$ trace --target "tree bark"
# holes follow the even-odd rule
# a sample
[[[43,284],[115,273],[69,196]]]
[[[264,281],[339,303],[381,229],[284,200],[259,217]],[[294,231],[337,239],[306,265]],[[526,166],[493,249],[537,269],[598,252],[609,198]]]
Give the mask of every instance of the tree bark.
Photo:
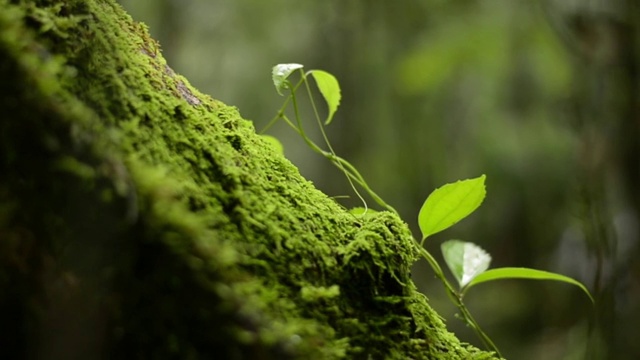
[[[416,245],[405,223],[387,211],[356,219],[300,176],[296,168],[256,135],[251,122],[242,119],[237,110],[200,93],[166,64],[156,43],[142,24],[135,23],[113,0],[64,1],[0,0],[0,358],[95,359],[129,358],[242,359],[490,359],[494,356],[461,342],[449,332],[410,279],[410,267],[417,259]]]

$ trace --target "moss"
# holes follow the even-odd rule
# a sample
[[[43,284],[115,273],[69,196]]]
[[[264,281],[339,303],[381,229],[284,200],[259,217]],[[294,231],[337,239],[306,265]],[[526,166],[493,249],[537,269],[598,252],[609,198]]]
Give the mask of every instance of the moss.
[[[300,176],[296,168],[262,139],[236,109],[200,93],[166,64],[158,44],[113,1],[0,1],[0,74],[11,81],[2,85],[2,106],[14,112],[3,121],[2,172],[13,175],[0,178],[0,195],[6,205],[0,208],[0,234],[10,234],[12,239],[1,244],[12,257],[1,257],[0,289],[22,282],[30,286],[10,292],[24,302],[55,299],[58,295],[32,273],[48,273],[57,281],[66,277],[66,290],[79,292],[88,309],[100,309],[105,319],[94,336],[102,341],[90,348],[115,357],[248,358],[483,359],[491,356],[456,340],[410,279],[410,267],[417,259],[416,245],[406,225],[393,214],[382,212],[362,218],[354,217]],[[16,337],[16,347],[22,349],[45,322],[43,316],[0,295],[3,318],[7,319],[12,307],[20,307],[19,316],[9,319],[11,324],[29,323]],[[53,305],[38,305],[39,311],[46,314]],[[32,248],[26,256],[18,251],[27,244]],[[19,262],[27,262],[25,272],[17,271]],[[56,266],[49,268],[42,256],[49,258]]]

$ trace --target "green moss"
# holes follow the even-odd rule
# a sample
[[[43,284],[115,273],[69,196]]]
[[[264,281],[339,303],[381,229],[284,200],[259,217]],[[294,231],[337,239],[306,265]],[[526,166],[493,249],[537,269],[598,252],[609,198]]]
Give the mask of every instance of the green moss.
[[[18,69],[13,80],[34,86],[17,94],[24,115],[14,116],[37,127],[39,146],[48,151],[45,157],[32,159],[15,148],[20,145],[6,134],[2,164],[4,170],[15,171],[19,162],[30,161],[43,168],[42,173],[27,167],[24,171],[33,183],[50,181],[41,174],[62,173],[68,181],[47,186],[45,191],[63,195],[85,184],[86,205],[115,215],[99,222],[117,230],[119,241],[105,239],[105,249],[122,245],[121,254],[104,260],[112,281],[108,291],[110,322],[107,342],[112,356],[206,358],[213,356],[250,358],[481,359],[492,357],[456,340],[410,279],[410,267],[417,259],[417,246],[405,224],[393,214],[381,212],[359,218],[352,216],[301,176],[296,168],[262,139],[237,111],[201,93],[169,68],[144,25],[133,22],[114,1],[24,1],[16,5],[0,0],[0,47]],[[59,214],[60,225],[42,227],[54,249],[63,238],[86,243],[87,237],[74,230],[77,212]],[[43,217],[65,204],[56,196],[42,211],[26,206],[27,198],[14,198],[23,208]],[[26,134],[20,124],[2,125],[7,134]],[[74,263],[64,263],[77,277],[99,276],[82,273]],[[48,104],[39,112],[24,108],[29,103]],[[10,189],[20,186],[17,178],[1,184]],[[0,75],[5,75],[9,62],[4,61]],[[5,231],[13,230],[7,222],[2,223]]]

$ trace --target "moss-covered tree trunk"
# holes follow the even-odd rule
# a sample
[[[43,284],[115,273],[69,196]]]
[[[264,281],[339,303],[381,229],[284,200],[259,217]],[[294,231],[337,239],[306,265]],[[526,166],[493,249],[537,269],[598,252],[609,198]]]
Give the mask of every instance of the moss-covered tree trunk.
[[[242,119],[236,110],[198,92],[168,67],[144,25],[133,22],[113,0],[0,0],[0,359],[42,358],[63,359],[185,358],[190,359],[489,359],[493,356],[462,343],[449,333],[411,281],[409,268],[417,258],[416,246],[406,225],[394,215],[384,212],[356,219],[300,176],[296,168],[256,135],[251,123]]]

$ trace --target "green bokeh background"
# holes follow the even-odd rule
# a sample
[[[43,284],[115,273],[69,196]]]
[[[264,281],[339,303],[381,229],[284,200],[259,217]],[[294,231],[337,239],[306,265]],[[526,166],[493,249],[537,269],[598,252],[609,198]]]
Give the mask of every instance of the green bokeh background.
[[[147,23],[172,68],[205,93],[236,107],[261,130],[285,100],[274,91],[270,68],[277,63],[300,62],[307,69],[323,69],[337,76],[342,88],[342,103],[327,132],[337,153],[354,164],[377,193],[398,210],[418,237],[417,212],[428,194],[440,184],[487,174],[487,198],[478,211],[455,227],[431,238],[427,246],[432,253],[439,253],[439,243],[454,238],[477,243],[493,255],[493,267],[524,266],[562,273],[585,283],[598,300],[594,309],[579,289],[562,284],[527,281],[507,281],[483,285],[470,291],[466,299],[471,310],[508,359],[640,359],[637,324],[640,319],[639,210],[640,153],[633,155],[640,138],[640,114],[636,68],[639,64],[640,13],[633,1],[490,1],[258,0],[172,0],[148,1],[120,0],[135,19]],[[311,151],[283,122],[268,131],[283,142],[286,155],[315,185],[347,207],[360,206],[343,175],[324,159]],[[455,311],[426,263],[417,263],[414,270],[414,280],[455,333],[464,340],[481,346],[475,335],[454,317]],[[308,132],[317,139],[312,114],[306,106],[303,111]]]

